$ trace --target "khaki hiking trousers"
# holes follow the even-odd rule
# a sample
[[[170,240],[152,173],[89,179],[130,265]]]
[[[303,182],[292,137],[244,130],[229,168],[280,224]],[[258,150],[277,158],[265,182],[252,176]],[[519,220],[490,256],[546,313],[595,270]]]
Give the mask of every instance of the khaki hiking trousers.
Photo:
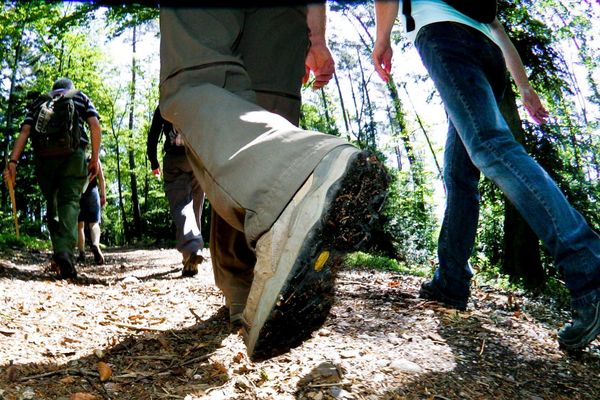
[[[308,47],[308,32],[305,7],[275,7],[250,9],[202,8],[162,8],[160,16],[161,52],[160,109],[164,118],[170,121],[183,135],[192,167],[214,210],[211,226],[210,245],[216,284],[223,292],[232,314],[242,311],[251,284],[255,260],[253,246],[261,235],[268,231],[288,203],[322,158],[334,148],[348,143],[340,138],[298,128],[301,81],[305,72],[304,63]]]

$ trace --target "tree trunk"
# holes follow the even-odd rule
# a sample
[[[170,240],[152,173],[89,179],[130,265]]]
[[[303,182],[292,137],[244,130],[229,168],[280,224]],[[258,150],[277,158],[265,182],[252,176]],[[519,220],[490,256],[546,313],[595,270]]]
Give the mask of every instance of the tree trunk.
[[[326,98],[324,88],[320,89],[321,98],[323,106],[324,113],[327,126],[327,133],[330,133],[333,125],[332,122],[329,111],[329,107],[328,102]]]
[[[349,79],[350,87],[354,106],[356,114],[356,120],[358,131],[356,135],[355,136],[360,146],[363,142],[362,125],[361,121],[362,119],[362,112],[359,110],[355,93],[353,84],[351,83],[353,82],[352,78],[349,73],[348,77]]]
[[[395,121],[398,125],[398,131],[406,153],[410,169],[414,187],[413,190],[416,208],[422,212],[425,212],[424,185],[424,181],[423,168],[421,163],[417,158],[410,136],[409,136],[401,101],[398,94],[397,87],[393,79],[390,79],[387,85],[392,102],[395,114]]]
[[[505,198],[504,236],[503,240],[504,258],[502,262],[502,271],[510,276],[510,281],[517,281],[522,280],[523,284],[529,289],[539,288],[544,284],[546,277],[540,258],[540,242],[536,235],[510,202]],[[525,133],[522,127],[513,90],[510,86],[506,91],[504,99],[501,105],[501,110],[514,136],[520,143],[524,143],[524,137]]]
[[[15,132],[13,125],[15,101],[14,94],[14,89],[15,89],[18,66],[21,59],[22,53],[23,24],[21,24],[21,37],[18,41],[15,48],[14,62],[13,62],[11,74],[8,102],[5,117],[6,122],[5,129],[5,137],[3,145],[4,151],[4,161],[9,159],[11,151],[10,145],[11,139]],[[2,209],[7,209],[8,195],[6,185],[2,185]]]
[[[124,205],[121,172],[121,159],[119,142],[119,138],[115,128],[114,119],[115,117],[113,108],[113,116],[111,120],[111,129],[115,142],[115,150],[117,173],[117,181],[119,204],[119,208],[121,216],[122,222],[122,238],[127,238],[130,234],[130,229],[128,220]]]
[[[376,125],[374,120],[374,116],[372,104],[370,100],[370,97],[368,92],[367,83],[365,79],[364,70],[362,64],[359,50],[357,48],[357,56],[361,77],[362,86],[362,90],[367,108],[367,112],[369,120],[368,124],[367,133],[366,143],[369,148],[376,149]]]
[[[130,172],[131,198],[132,206],[133,222],[134,222],[132,235],[137,239],[141,239],[141,219],[136,175],[135,170],[136,169],[134,148],[130,143],[127,148],[128,150],[128,159]],[[134,25],[133,30],[132,48],[133,52],[132,59],[132,75],[130,91],[130,97],[129,130],[130,134],[133,135],[135,103],[136,79],[136,28]]]
[[[351,140],[350,135],[350,128],[348,120],[347,113],[345,106],[343,97],[340,85],[339,80],[336,73],[334,73],[334,78],[338,92],[339,97],[340,101],[341,110],[343,117],[345,129],[345,132],[347,140],[349,141]]]

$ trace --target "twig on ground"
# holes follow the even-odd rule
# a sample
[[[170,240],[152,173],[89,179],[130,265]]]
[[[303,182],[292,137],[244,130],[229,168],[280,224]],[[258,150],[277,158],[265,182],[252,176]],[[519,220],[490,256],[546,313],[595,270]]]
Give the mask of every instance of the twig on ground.
[[[189,308],[189,310],[194,317],[195,317],[196,321],[197,322],[201,322],[204,320],[191,308]]]
[[[40,374],[25,376],[19,379],[20,382],[42,378],[44,378],[62,374],[66,375],[87,376],[92,376],[97,377],[98,373],[83,370],[63,369],[59,370],[48,372]]]
[[[144,331],[145,331],[166,332],[167,330],[166,329],[156,328],[145,326],[139,326],[128,324],[116,322],[111,323],[116,327],[121,327],[133,330]]]

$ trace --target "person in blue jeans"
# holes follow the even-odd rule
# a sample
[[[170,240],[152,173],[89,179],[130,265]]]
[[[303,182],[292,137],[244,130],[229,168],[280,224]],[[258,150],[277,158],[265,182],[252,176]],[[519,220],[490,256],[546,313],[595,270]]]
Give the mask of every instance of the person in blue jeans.
[[[448,197],[438,244],[439,265],[432,279],[421,286],[420,297],[441,302],[452,308],[465,309],[470,295],[470,280],[473,274],[468,261],[474,245],[479,213],[479,199],[478,184],[481,173],[493,181],[513,204],[546,246],[563,275],[572,297],[573,319],[562,328],[558,335],[559,345],[568,350],[580,350],[589,344],[600,332],[600,238],[570,204],[551,178],[514,138],[499,109],[505,87],[507,67],[519,90],[525,107],[535,122],[544,123],[548,114],[528,81],[521,59],[498,21],[483,24],[467,16],[441,0],[413,0],[411,16],[414,20],[414,29],[409,33],[442,99],[447,112],[449,125],[444,157],[444,180]],[[399,8],[397,1],[375,1],[377,36],[372,56],[376,71],[386,82],[390,77],[392,54],[390,35]]]

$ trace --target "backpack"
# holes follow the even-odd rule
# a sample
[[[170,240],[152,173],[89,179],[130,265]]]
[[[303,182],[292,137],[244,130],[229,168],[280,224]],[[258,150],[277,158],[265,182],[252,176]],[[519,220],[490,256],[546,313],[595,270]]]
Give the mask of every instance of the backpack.
[[[481,0],[477,1],[471,0],[442,0],[446,3],[465,15],[472,18],[481,23],[490,23],[494,21],[497,11],[497,0]],[[402,0],[402,14],[405,15],[407,24],[407,32],[412,32],[415,28],[415,22],[411,15],[411,0]]]
[[[71,154],[79,148],[81,140],[81,132],[78,112],[73,99],[78,92],[76,89],[59,93],[53,97],[49,94],[42,95],[34,107],[33,116],[33,129],[32,142],[35,154],[40,157],[62,156]]]

